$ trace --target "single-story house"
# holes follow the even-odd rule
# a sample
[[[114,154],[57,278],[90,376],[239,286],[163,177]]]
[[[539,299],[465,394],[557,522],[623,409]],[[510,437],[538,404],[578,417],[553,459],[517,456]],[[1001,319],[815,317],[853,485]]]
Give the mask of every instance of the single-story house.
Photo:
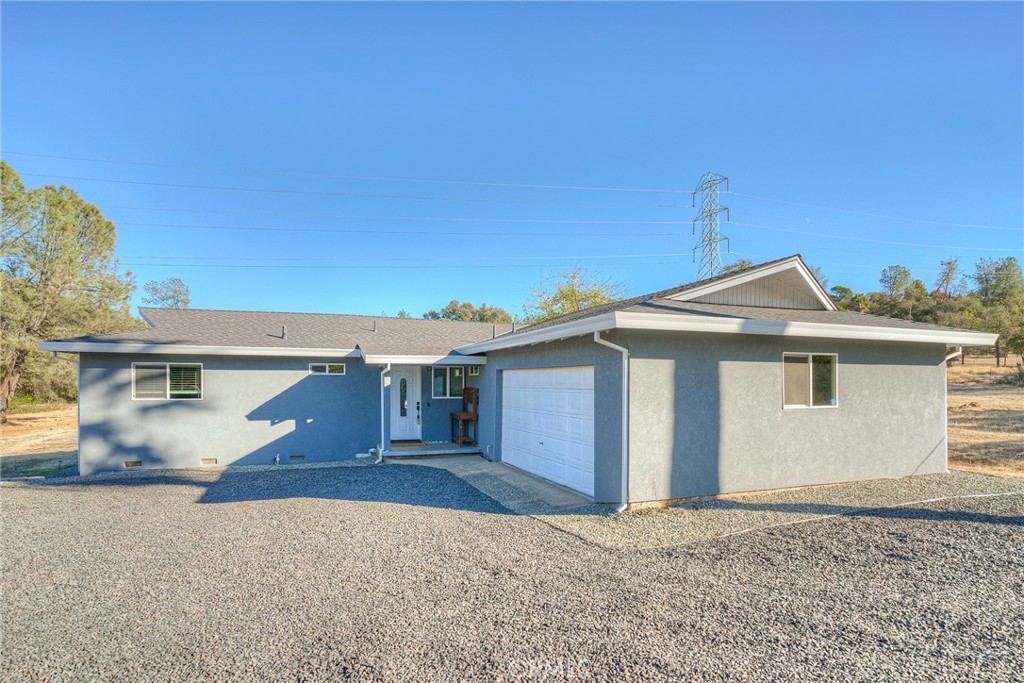
[[[79,465],[82,475],[132,466],[169,467],[339,460],[378,450],[395,454],[403,443],[450,442],[450,412],[461,410],[464,387],[478,389],[477,448],[486,457],[526,470],[605,503],[625,503],[941,472],[947,470],[945,365],[949,346],[994,344],[995,335],[838,310],[798,254],[705,280],[523,326],[345,315],[142,308],[148,330],[43,342],[43,350],[79,354]]]

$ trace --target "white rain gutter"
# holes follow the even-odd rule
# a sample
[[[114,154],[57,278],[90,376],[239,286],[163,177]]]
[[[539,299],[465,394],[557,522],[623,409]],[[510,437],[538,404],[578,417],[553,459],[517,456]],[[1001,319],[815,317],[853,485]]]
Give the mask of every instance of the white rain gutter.
[[[946,356],[945,363],[957,357],[962,355],[963,351],[962,346],[958,346],[956,351]]]
[[[391,364],[389,363],[382,367],[380,374],[380,434],[381,438],[378,450],[378,456],[374,464],[380,464],[383,459],[385,436],[385,403],[384,399],[385,383],[385,375],[391,370]]]
[[[629,502],[628,478],[629,470],[629,354],[628,349],[603,339],[600,331],[594,331],[594,341],[599,344],[610,348],[621,353],[622,357],[622,387],[621,410],[621,490],[620,505],[615,512],[621,512],[628,508]]]

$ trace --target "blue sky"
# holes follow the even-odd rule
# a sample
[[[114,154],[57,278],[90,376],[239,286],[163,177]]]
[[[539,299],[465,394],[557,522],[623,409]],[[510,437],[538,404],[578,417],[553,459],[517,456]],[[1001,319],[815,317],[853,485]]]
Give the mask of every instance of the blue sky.
[[[723,226],[735,259],[765,260],[799,252],[838,284],[874,290],[881,267],[901,262],[930,286],[942,259],[958,256],[969,269],[980,257],[1024,256],[1024,14],[1021,3],[579,4],[344,4],[198,3],[28,4],[5,2],[2,7],[2,150],[29,186],[61,181],[74,187],[119,226],[118,257],[142,282],[179,275],[191,286],[194,307],[396,314],[401,307],[417,315],[455,298],[520,310],[531,287],[575,264],[620,281],[632,295],[696,279],[689,192],[708,169],[729,176],[731,223]],[[674,193],[511,187],[500,184],[680,190]]]

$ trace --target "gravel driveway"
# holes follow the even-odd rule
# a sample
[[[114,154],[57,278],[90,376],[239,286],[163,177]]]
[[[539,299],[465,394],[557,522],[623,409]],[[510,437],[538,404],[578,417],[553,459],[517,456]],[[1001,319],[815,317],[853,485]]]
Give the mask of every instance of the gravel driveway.
[[[1024,663],[1024,495],[955,500],[834,518],[665,549],[614,549],[589,543],[531,517],[514,515],[449,472],[432,468],[386,466],[253,472],[187,473],[166,477],[68,483],[4,484],[2,495],[3,630],[1,667],[5,681],[325,680],[495,680],[1021,680]]]

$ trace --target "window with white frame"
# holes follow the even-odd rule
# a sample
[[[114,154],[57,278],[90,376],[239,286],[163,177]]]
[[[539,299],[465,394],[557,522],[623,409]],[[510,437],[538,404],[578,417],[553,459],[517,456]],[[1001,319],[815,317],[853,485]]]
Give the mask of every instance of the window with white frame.
[[[838,356],[834,354],[785,353],[783,383],[784,407],[788,408],[811,407],[836,407],[838,403],[837,380]]]
[[[186,363],[132,363],[132,396],[133,400],[202,399],[203,381],[202,364]]]
[[[463,390],[465,386],[465,368],[460,366],[453,366],[451,367],[434,367],[432,378],[432,397],[436,399],[441,398],[462,398]]]
[[[345,375],[345,363],[325,363],[309,363],[309,375]]]

